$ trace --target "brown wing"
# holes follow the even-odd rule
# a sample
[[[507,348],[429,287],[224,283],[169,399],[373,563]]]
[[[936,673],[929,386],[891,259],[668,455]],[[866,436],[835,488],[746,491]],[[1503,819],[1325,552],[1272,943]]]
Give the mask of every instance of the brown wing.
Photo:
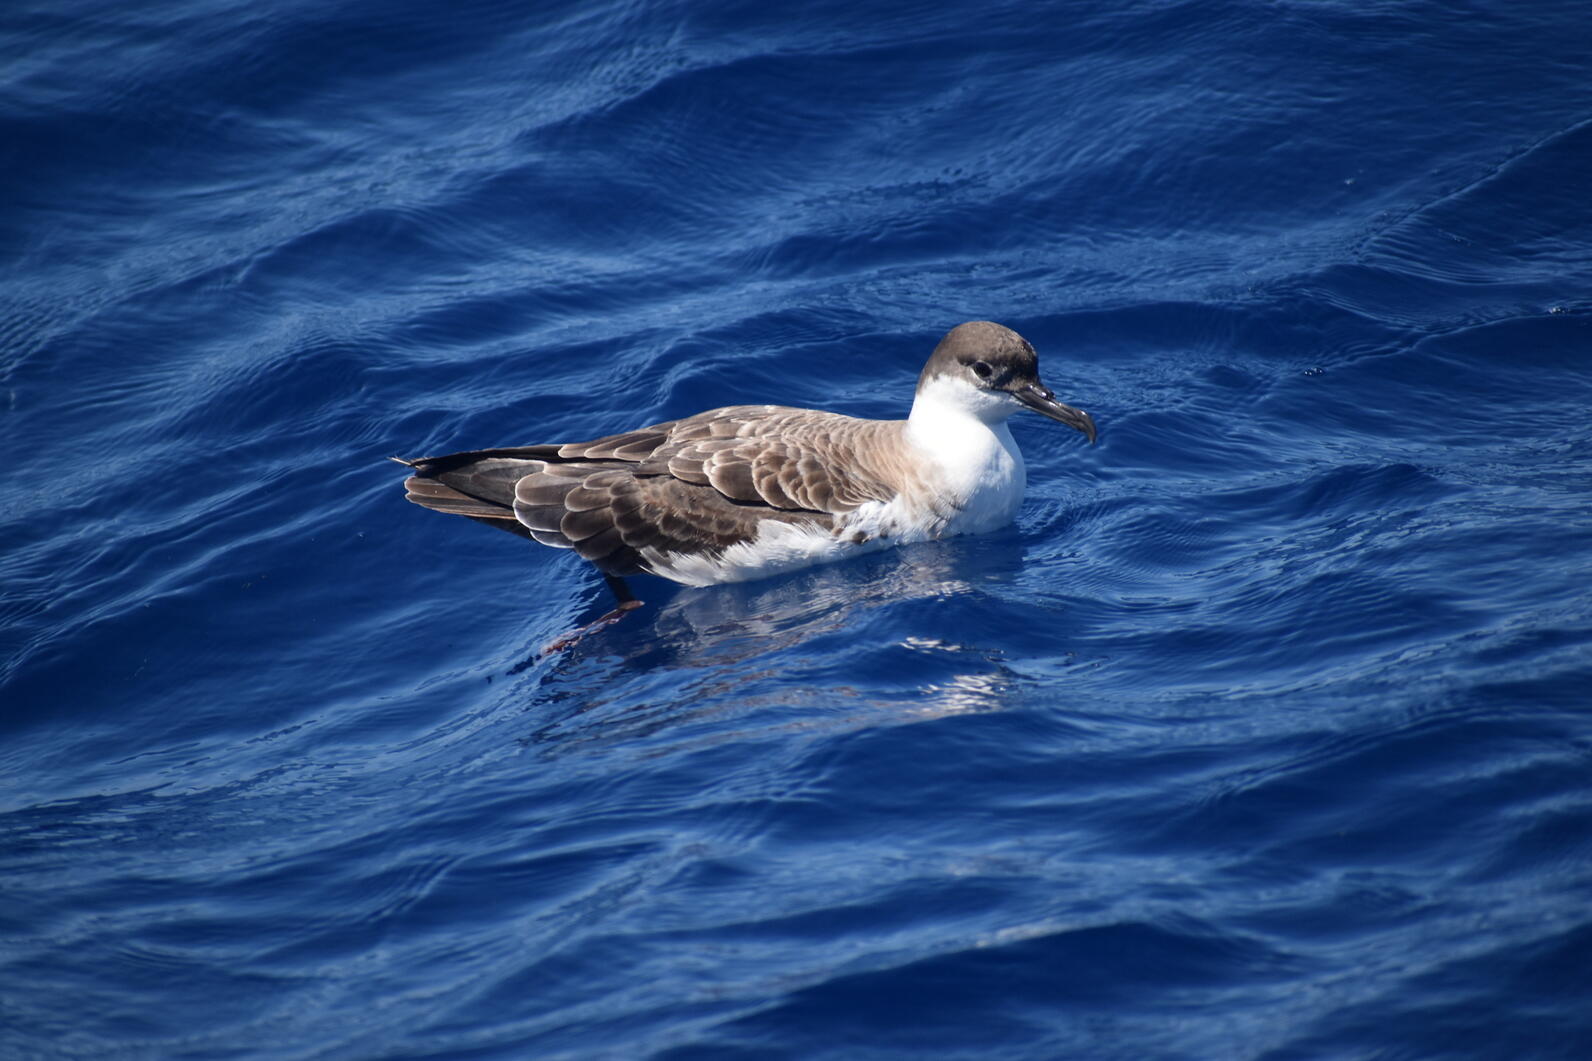
[[[715,410],[672,424],[667,442],[638,465],[638,474],[666,474],[683,481],[711,487],[732,500],[779,509],[844,514],[870,501],[889,501],[896,491],[868,455],[889,450],[890,434],[900,430],[900,424],[771,406],[749,406]]]
[[[607,573],[620,575],[650,570],[646,552],[720,553],[729,546],[755,538],[759,524],[769,519],[831,529],[834,517],[825,513],[777,511],[764,506],[736,503],[711,487],[687,482],[664,475],[639,475],[631,468],[597,467],[581,462],[549,465],[519,480],[512,512],[535,540],[544,544],[572,548]]]
[[[555,547],[572,548],[607,573],[620,575],[648,570],[645,552],[716,552],[756,537],[758,525],[769,518],[833,530],[835,517],[871,500],[888,500],[894,493],[867,459],[873,434],[898,430],[900,425],[770,406],[729,407],[586,442],[477,451],[407,462],[417,473],[407,481],[409,499],[432,509],[463,515]]]

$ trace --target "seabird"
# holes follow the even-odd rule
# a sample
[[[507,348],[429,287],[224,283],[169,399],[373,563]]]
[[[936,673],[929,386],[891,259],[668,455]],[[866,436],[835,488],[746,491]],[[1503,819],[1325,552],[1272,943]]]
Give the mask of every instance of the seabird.
[[[1025,491],[1025,464],[1005,421],[1025,406],[1082,432],[1093,444],[1097,428],[1088,413],[1060,402],[1040,380],[1035,348],[1015,332],[994,322],[978,321],[958,325],[939,342],[920,374],[910,415],[906,420],[867,420],[823,411],[767,405],[731,406],[586,442],[489,449],[400,461],[414,472],[405,482],[408,500],[437,511],[460,515],[549,546],[572,549],[599,569],[619,603],[609,620],[640,604],[623,581],[624,576],[649,572],[692,587],[761,578],[893,545],[993,530],[1012,521]]]

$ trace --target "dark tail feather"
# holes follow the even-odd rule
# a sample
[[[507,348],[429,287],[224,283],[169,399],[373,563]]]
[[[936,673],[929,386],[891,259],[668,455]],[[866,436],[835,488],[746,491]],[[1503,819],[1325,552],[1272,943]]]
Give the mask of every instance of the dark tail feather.
[[[557,461],[559,445],[552,444],[520,447],[513,447],[468,451],[411,460],[395,457],[389,458],[416,470],[423,475],[439,475],[462,468],[475,463],[497,459],[509,461]]]
[[[437,511],[459,515],[529,540],[535,540],[529,529],[519,522],[511,508],[466,495],[437,480],[415,476],[405,481],[407,500]]]
[[[406,496],[408,500],[437,511],[479,518],[513,518],[512,509],[491,501],[467,495],[439,480],[418,476],[413,476],[405,481]]]
[[[515,516],[513,505],[515,482],[542,466],[533,455],[546,447],[524,447],[513,449],[487,450],[411,460],[391,458],[415,471],[405,482],[407,500],[436,511],[462,516],[531,540],[533,535]]]
[[[526,540],[534,542],[539,541],[531,531],[511,516],[510,518],[473,516],[467,517],[473,520],[495,528],[509,532]]]
[[[436,511],[463,516],[542,544],[563,548],[580,548],[560,527],[566,511],[562,500],[592,471],[603,466],[566,461],[558,456],[559,445],[547,445],[471,451],[413,460],[391,457],[416,473],[405,481],[408,500]],[[532,492],[545,506],[517,504],[516,488],[529,477],[545,478],[537,473],[546,473],[552,491]],[[602,558],[587,555],[600,545],[604,557],[618,541],[592,541],[582,553],[595,562]],[[532,527],[521,521],[519,515],[526,515]],[[589,531],[577,537],[595,537]]]

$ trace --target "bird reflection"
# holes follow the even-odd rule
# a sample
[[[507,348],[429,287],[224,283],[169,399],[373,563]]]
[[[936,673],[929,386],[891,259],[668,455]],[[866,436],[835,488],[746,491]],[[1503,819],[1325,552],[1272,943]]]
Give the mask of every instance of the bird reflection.
[[[1022,567],[1021,549],[1006,534],[993,538],[930,542],[844,564],[816,568],[788,578],[730,585],[683,593],[660,608],[645,637],[626,638],[624,631],[615,631],[615,640],[626,640],[628,655],[657,663],[660,653],[668,663],[692,665],[736,663],[800,644],[822,634],[845,628],[861,614],[884,605],[924,599],[953,599],[974,592],[980,585],[1009,581]]]
[[[883,711],[899,722],[998,708],[1015,678],[987,649],[914,633],[888,638],[862,637],[867,626],[911,627],[910,617],[877,619],[879,609],[928,601],[949,602],[1008,586],[1023,565],[1022,550],[1011,534],[988,538],[932,542],[770,581],[720,586],[683,593],[656,609],[545,661],[530,678],[544,723],[526,742],[568,750],[577,745],[634,740],[667,728],[728,713],[747,714],[752,726],[765,730],[775,714],[786,720],[775,725],[873,725]],[[922,682],[903,690],[897,680],[880,689],[867,687],[871,656],[903,652],[923,657]],[[854,680],[802,682],[806,673],[858,675]],[[810,717],[814,703],[828,705],[820,724]],[[738,728],[705,739],[737,739]],[[839,634],[844,644],[826,643]]]

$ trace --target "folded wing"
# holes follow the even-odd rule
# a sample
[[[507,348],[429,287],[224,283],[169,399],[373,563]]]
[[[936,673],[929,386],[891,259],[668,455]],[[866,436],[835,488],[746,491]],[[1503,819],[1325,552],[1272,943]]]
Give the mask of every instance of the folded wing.
[[[406,462],[415,472],[406,482],[408,499],[429,508],[470,518],[551,546],[572,548],[607,574],[623,575],[650,570],[648,557],[671,553],[716,553],[757,536],[759,525],[770,519],[833,532],[837,518],[871,501],[888,501],[894,493],[858,454],[868,452],[868,432],[900,429],[895,424],[771,406],[752,406],[721,409],[587,442],[474,451]]]

